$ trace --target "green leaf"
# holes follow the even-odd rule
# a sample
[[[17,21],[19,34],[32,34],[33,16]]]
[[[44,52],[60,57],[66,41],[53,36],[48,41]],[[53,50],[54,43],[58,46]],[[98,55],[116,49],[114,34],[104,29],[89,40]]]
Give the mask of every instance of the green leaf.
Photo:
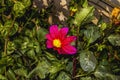
[[[0,80],[8,80],[6,77],[0,74]]]
[[[0,23],[0,35],[3,35],[2,30],[3,32],[4,25],[3,27],[2,23]]]
[[[83,77],[79,80],[94,80],[90,77]]]
[[[32,70],[28,75],[29,78],[33,76],[33,75],[37,75],[42,79],[43,79],[49,74],[50,64],[47,60],[43,59],[41,60],[43,61],[38,62],[38,63],[37,67]]]
[[[18,23],[14,22],[14,25],[12,27],[13,22],[12,24],[13,21],[9,20],[6,22],[5,21],[4,27],[1,23],[0,26],[0,31],[1,35],[5,37],[5,36],[9,35],[10,36],[14,35],[17,31],[18,29]]]
[[[93,53],[94,52],[88,51],[81,51],[79,57],[80,66],[81,66],[84,71],[90,72],[94,71],[95,67],[96,69],[97,61]]]
[[[28,7],[31,5],[31,0],[22,0],[23,5],[27,8]]]
[[[98,51],[102,51],[105,47],[106,49],[106,45],[102,44],[97,44],[96,42],[97,50]]]
[[[39,70],[37,72],[38,76],[42,79],[46,77],[49,72],[50,65],[49,62],[45,61],[43,61],[39,63],[36,69],[37,70]]]
[[[17,75],[27,78],[28,77],[27,74],[27,69],[21,68],[20,69],[16,69],[15,72]]]
[[[108,27],[107,23],[103,22],[99,25],[101,30],[103,31],[104,30]]]
[[[120,35],[118,34],[111,34],[108,38],[109,42],[114,46],[120,46]]]
[[[61,64],[59,63],[61,62],[56,62],[58,61],[54,62],[54,65],[53,63],[51,67],[50,65],[49,73],[50,71],[50,79],[53,80],[55,78],[59,71],[63,70],[65,67]]]
[[[64,69],[64,67],[61,63],[56,61],[57,62],[53,62],[55,63],[51,65],[53,66],[50,66],[49,72],[52,74],[54,74],[63,69]]]
[[[34,41],[34,44],[35,52],[39,54],[42,52],[40,47],[40,43],[36,41],[35,43]]]
[[[88,1],[86,0],[79,0],[82,2],[80,2],[83,7],[88,7]]]
[[[59,60],[55,57],[56,56],[46,51],[45,52],[46,54],[45,55],[49,60],[53,61],[57,61]]]
[[[99,28],[97,26],[91,27],[91,26],[86,29],[88,30],[84,30],[84,34],[86,39],[87,37],[88,44],[92,43],[98,39],[101,35],[100,34]]]
[[[33,38],[33,35],[32,30],[26,29],[25,31],[25,35],[31,38]]]
[[[11,26],[13,22],[14,21],[7,21],[4,25],[7,29],[8,27],[10,31],[8,32],[10,32],[9,35],[11,35],[11,36],[15,34],[17,32],[18,28],[18,23],[14,22],[14,24],[15,25]]]
[[[73,67],[73,62],[68,62],[66,67],[66,71],[69,71],[72,75]]]
[[[120,78],[120,76],[115,75],[111,73],[110,64],[109,65],[104,63],[106,63],[106,60],[102,60],[104,61],[101,61],[96,70],[94,73],[95,77],[99,79],[100,80],[119,80]]]
[[[50,80],[53,80],[56,76],[58,72],[64,69],[65,69],[65,65],[63,64],[61,60],[59,60],[55,57],[56,56],[48,52],[44,52],[47,53],[45,55],[47,58],[51,63],[50,70],[49,68],[50,76]]]
[[[25,11],[25,7],[22,2],[16,1],[13,7],[14,14],[16,17],[20,17],[24,15]]]
[[[73,80],[69,77],[71,76],[66,73],[62,71],[61,73],[60,71],[60,73],[56,80]]]
[[[11,65],[11,64],[13,61],[12,57],[6,56],[8,57],[1,58],[0,61],[0,67],[6,67],[10,65]]]
[[[15,78],[15,74],[14,73],[10,68],[7,72],[8,79],[11,80],[18,80]]]
[[[74,24],[78,26],[79,26],[84,23],[85,23],[90,19],[91,21],[91,18],[93,15],[94,8],[92,7],[84,7],[86,8],[82,8],[79,12],[76,13],[75,18],[73,21]]]
[[[6,70],[6,66],[1,66],[0,64],[0,74],[4,74],[4,73]]]
[[[32,46],[33,48],[33,43],[31,43],[28,37],[23,37],[25,38],[21,37],[23,38],[17,40],[20,40],[18,41],[22,40],[20,43],[22,44],[19,44],[19,41],[18,43],[16,39],[16,43],[20,45],[20,47],[21,51],[23,54],[30,49],[31,49]],[[28,46],[29,46],[29,47],[28,48]],[[18,48],[19,48],[19,47],[18,46]]]
[[[45,35],[47,34],[47,30],[43,28],[41,28],[37,30],[37,38],[39,42],[46,40],[45,39]]]
[[[34,49],[31,49],[26,52],[28,53],[26,53],[29,58],[33,59],[37,58],[35,57],[35,53]]]
[[[7,50],[7,54],[11,54],[12,53],[15,51],[15,44],[13,42],[9,41],[8,40]]]
[[[27,48],[27,47],[30,42],[28,37],[24,37],[23,39],[22,37],[23,41],[21,45],[21,49],[23,49]]]

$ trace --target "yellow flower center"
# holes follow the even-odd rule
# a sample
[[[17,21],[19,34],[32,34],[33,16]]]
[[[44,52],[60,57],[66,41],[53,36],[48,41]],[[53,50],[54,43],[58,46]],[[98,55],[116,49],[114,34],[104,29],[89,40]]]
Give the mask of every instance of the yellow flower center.
[[[61,41],[58,39],[54,39],[53,42],[53,46],[59,48],[61,47]]]

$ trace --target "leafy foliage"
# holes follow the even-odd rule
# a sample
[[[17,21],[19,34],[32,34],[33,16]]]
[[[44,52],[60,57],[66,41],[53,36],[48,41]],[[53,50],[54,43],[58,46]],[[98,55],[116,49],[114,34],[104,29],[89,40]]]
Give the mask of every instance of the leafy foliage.
[[[84,71],[90,72],[94,71],[95,68],[97,64],[97,61],[95,57],[92,52],[88,51],[81,51],[80,53],[80,57],[79,61],[81,66]]]
[[[40,2],[38,1],[40,0],[0,0],[0,80],[119,80],[120,78],[120,53],[120,25],[114,25],[113,22],[108,23],[104,22],[100,19],[97,24],[94,24],[92,20],[94,19],[94,6],[89,6],[88,1],[86,0],[70,0],[70,4],[68,1],[64,0],[67,4],[67,8],[69,4],[70,10],[64,8],[66,7],[62,6],[64,9],[61,10],[61,13],[67,11],[73,14],[74,15],[67,15],[67,21],[64,21],[69,28],[70,30],[69,34],[71,34],[75,36],[77,36],[77,41],[74,43],[77,48],[77,53],[74,55],[61,55],[52,49],[47,49],[46,46],[46,38],[45,36],[48,32],[50,24],[51,26],[50,20],[51,12],[55,9],[54,5],[65,3],[60,1],[60,3],[52,4],[53,0],[45,7],[41,7],[41,9],[37,9],[40,7],[38,5],[34,4],[36,1]],[[60,28],[62,24],[58,22],[56,23],[53,22],[52,24],[58,24]],[[58,17],[63,18],[63,16],[55,16]],[[46,5],[47,3],[45,4],[41,3],[42,5]],[[54,16],[52,19],[54,20]],[[74,9],[76,10],[71,10]]]

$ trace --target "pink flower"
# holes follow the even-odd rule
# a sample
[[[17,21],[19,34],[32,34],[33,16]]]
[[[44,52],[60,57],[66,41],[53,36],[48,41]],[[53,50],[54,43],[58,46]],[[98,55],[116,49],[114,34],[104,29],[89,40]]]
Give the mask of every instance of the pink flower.
[[[58,51],[59,54],[74,54],[78,51],[77,50],[73,45],[72,47],[71,42],[75,41],[76,40],[76,36],[67,36],[68,30],[68,28],[66,27],[64,27],[59,30],[57,25],[54,25],[50,26],[50,27],[48,35],[47,33],[46,36],[47,39],[46,44],[47,48],[53,48],[53,49]]]

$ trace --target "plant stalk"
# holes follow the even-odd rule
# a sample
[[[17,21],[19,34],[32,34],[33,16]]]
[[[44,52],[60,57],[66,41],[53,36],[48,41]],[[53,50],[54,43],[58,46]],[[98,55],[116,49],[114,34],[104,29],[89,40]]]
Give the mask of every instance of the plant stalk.
[[[77,80],[77,78],[75,78],[76,74],[77,65],[77,61],[76,57],[77,59],[76,55],[74,55],[73,60],[73,73],[72,74],[73,80]],[[78,25],[76,28],[77,28],[76,37],[77,37],[76,44],[75,45],[78,50],[78,47],[79,37],[79,33],[80,27]],[[75,28],[75,25],[74,27]],[[74,29],[74,30],[75,30],[75,29]]]

